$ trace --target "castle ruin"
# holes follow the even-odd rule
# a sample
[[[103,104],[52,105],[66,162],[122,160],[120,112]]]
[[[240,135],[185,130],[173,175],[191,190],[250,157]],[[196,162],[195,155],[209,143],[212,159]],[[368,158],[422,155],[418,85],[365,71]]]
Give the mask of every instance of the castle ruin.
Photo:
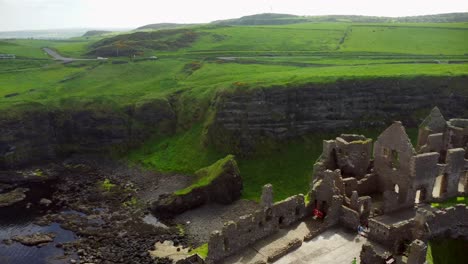
[[[363,246],[361,254],[361,263],[384,263],[390,254],[405,256],[405,263],[420,264],[425,262],[428,240],[437,237],[447,237],[468,239],[468,209],[464,204],[441,210],[430,207],[430,202],[441,202],[454,197],[466,195],[468,187],[468,119],[454,119],[446,120],[438,108],[434,108],[419,128],[417,145],[414,147],[401,122],[395,122],[382,133],[375,141],[362,135],[344,134],[333,140],[323,140],[323,153],[314,165],[313,178],[308,195],[308,204],[303,195],[294,196],[280,202],[274,203],[272,185],[265,185],[261,199],[262,209],[250,215],[242,216],[238,220],[227,222],[222,230],[213,232],[208,243],[207,263],[216,263],[282,228],[286,228],[299,220],[313,221],[317,228],[304,236],[304,241],[310,239],[332,226],[339,225],[354,230],[361,226],[368,226],[368,240],[381,245],[389,251],[379,256],[370,244]],[[320,219],[312,219],[313,212],[320,212]],[[292,249],[299,247],[302,241],[298,242]]]

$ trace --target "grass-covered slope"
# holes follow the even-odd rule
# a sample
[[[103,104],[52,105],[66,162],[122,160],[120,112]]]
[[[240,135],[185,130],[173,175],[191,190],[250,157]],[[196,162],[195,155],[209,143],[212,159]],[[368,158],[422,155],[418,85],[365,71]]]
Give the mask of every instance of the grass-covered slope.
[[[40,40],[0,40],[0,53],[17,54],[18,60],[0,60],[0,111],[15,112],[21,104],[23,108],[40,102],[45,108],[63,108],[73,102],[106,100],[129,114],[134,106],[155,100],[167,101],[177,119],[177,133],[169,136],[155,137],[127,155],[130,160],[162,172],[180,172],[190,174],[213,163],[226,155],[206,144],[204,127],[212,116],[209,110],[217,95],[223,92],[305,86],[310,83],[333,83],[339,80],[354,80],[388,78],[410,78],[422,76],[436,76],[449,78],[468,75],[468,22],[448,23],[381,23],[374,21],[356,23],[340,18],[338,22],[303,22],[301,18],[286,16],[259,16],[247,18],[256,20],[257,25],[244,26],[202,25],[179,29],[138,32],[71,39],[62,41]],[[331,135],[312,135],[285,143],[267,142],[255,156],[237,158],[244,182],[244,198],[258,199],[262,184],[273,183],[277,200],[296,193],[306,192],[313,163],[321,151],[321,139],[337,137],[338,133]],[[77,61],[66,64],[54,61],[41,51],[42,47],[51,47],[67,57],[92,58],[100,55],[119,56],[103,61]],[[297,19],[291,24],[257,23],[262,18],[277,20]],[[457,88],[460,94],[468,94],[465,86]],[[152,55],[157,56],[158,60],[146,60]],[[369,131],[361,131],[369,136]]]
[[[173,29],[169,30],[148,32],[134,32],[136,33],[118,35],[114,37],[103,39],[93,44],[89,53],[98,56],[114,57],[143,55],[148,50],[176,50],[185,47],[190,46],[190,44],[196,40],[197,35],[194,31],[183,29]]]

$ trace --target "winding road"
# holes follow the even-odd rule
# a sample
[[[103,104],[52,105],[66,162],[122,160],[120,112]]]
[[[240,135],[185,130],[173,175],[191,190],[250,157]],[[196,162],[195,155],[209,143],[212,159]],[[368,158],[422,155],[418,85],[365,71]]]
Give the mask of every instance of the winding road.
[[[43,48],[44,51],[55,60],[66,62],[81,61],[87,61],[98,60],[96,59],[88,59],[70,58],[64,57],[57,52],[49,48]]]

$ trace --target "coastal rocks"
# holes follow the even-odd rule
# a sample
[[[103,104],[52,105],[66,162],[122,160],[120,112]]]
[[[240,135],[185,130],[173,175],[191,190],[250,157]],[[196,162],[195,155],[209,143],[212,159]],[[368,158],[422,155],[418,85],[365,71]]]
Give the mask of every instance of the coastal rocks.
[[[33,183],[43,183],[49,181],[57,180],[58,170],[55,166],[51,167],[38,168],[32,169],[28,169],[12,171],[0,171],[0,187],[3,186],[8,187],[21,185]]]
[[[20,243],[27,246],[33,246],[46,244],[54,241],[56,234],[54,233],[49,233],[45,234],[39,233],[34,233],[36,234],[21,236],[15,236],[11,238],[12,240]]]
[[[14,204],[22,201],[26,198],[26,194],[25,193],[30,190],[26,188],[18,188],[14,190],[6,193],[0,194],[0,208],[10,206]]]
[[[62,260],[69,262],[71,257],[78,263],[171,263],[168,259],[152,258],[149,253],[157,241],[172,240],[181,247],[189,246],[189,240],[185,235],[180,233],[178,228],[171,226],[156,226],[143,220],[148,211],[142,206],[148,201],[136,191],[156,179],[153,173],[146,174],[133,168],[115,166],[114,161],[108,161],[94,157],[77,155],[65,161],[61,164],[56,164],[59,175],[55,182],[25,184],[31,189],[27,196],[28,201],[23,201],[18,208],[27,214],[38,212],[42,216],[35,217],[33,224],[42,227],[30,233],[41,233],[32,235],[23,231],[19,233],[13,233],[9,236],[16,236],[0,242],[6,246],[16,242],[40,246],[48,242],[55,240],[45,248],[39,249],[41,256],[49,257],[47,252],[51,247],[63,250],[64,256],[58,257]],[[115,185],[110,192],[104,190],[101,185],[105,179],[109,179]],[[36,172],[36,177],[40,177],[37,168],[30,168],[22,171]],[[31,201],[32,210],[26,210],[23,205]],[[44,166],[39,170],[47,175],[48,167]],[[135,197],[138,204],[132,203],[124,203]],[[49,231],[53,231],[58,235],[54,238]],[[130,181],[138,176],[140,180]],[[1,208],[6,213],[9,208]],[[10,190],[16,187],[5,186]]]
[[[212,165],[196,172],[197,177],[197,181],[187,188],[177,191],[171,194],[162,194],[157,201],[152,204],[152,212],[158,216],[163,217],[169,217],[200,206],[206,203],[213,202],[223,204],[229,204],[240,198],[241,193],[243,186],[238,167],[233,155],[230,155],[218,161]]]
[[[53,202],[51,200],[44,198],[42,198],[39,202],[39,204],[47,207],[51,205],[50,204]]]

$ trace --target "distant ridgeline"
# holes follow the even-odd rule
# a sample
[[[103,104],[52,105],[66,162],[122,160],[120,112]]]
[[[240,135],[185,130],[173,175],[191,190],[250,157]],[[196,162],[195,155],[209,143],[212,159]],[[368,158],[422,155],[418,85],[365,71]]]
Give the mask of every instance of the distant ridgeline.
[[[264,13],[266,14],[261,14],[246,16],[236,19],[221,20],[212,22],[212,24],[225,25],[265,25],[286,24],[310,22],[352,22],[375,23],[379,23],[398,22],[402,23],[409,22],[409,23],[424,22],[440,23],[445,22],[468,22],[468,13],[452,13],[432,15],[401,17],[385,17],[369,16],[347,15],[308,16],[299,16],[286,14],[282,14]]]
[[[91,31],[87,31],[83,36],[84,37],[88,37],[104,35],[105,34],[110,33],[113,31],[99,30],[89,30]]]
[[[232,25],[277,25],[301,23],[312,22],[345,22],[368,23],[437,23],[460,22],[468,22],[468,13],[453,13],[419,16],[397,17],[360,16],[358,15],[337,15],[315,16],[301,16],[286,14],[265,13],[263,14],[257,14],[234,19],[219,20],[211,22],[207,25],[221,25],[225,26]],[[155,30],[180,28],[189,26],[202,25],[200,24],[189,24],[167,23],[158,23],[156,24],[150,24],[138,28],[135,30]]]

